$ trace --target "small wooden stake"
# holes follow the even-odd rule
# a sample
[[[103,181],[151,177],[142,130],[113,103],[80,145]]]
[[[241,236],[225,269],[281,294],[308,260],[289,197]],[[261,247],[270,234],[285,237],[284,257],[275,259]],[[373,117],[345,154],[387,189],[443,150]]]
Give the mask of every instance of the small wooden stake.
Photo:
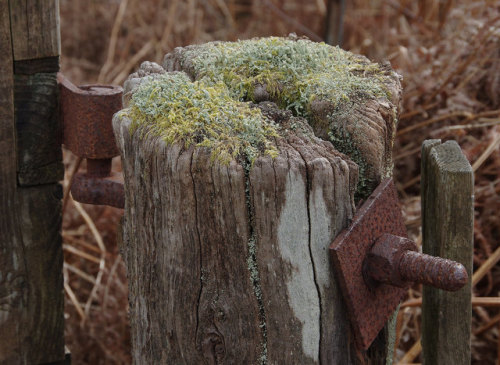
[[[427,140],[422,147],[422,190],[423,252],[428,254],[458,261],[466,267],[470,279],[472,273],[473,233],[473,170],[457,144],[454,140],[442,144],[439,140]],[[470,364],[471,355],[470,344],[471,318],[471,285],[470,280],[468,284],[459,291],[452,293],[424,286],[422,322],[423,330],[422,340],[424,364]]]

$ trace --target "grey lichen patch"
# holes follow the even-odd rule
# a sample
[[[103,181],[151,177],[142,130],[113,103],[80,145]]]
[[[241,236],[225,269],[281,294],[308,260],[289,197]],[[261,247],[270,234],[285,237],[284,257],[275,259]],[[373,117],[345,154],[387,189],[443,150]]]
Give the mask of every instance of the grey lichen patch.
[[[273,37],[230,42],[215,42],[179,48],[166,55],[162,67],[152,63],[142,65],[140,70],[127,81],[126,96],[129,108],[125,111],[134,122],[134,128],[141,126],[148,132],[160,136],[168,143],[181,143],[211,148],[213,158],[226,163],[236,158],[249,169],[256,157],[265,154],[277,156],[276,138],[285,137],[289,133],[316,136],[332,142],[336,148],[360,165],[360,179],[356,194],[358,199],[366,196],[379,181],[381,175],[391,174],[390,152],[397,117],[379,117],[377,130],[366,135],[353,132],[352,123],[356,123],[361,115],[349,116],[353,105],[360,106],[375,101],[391,106],[398,101],[399,80],[389,66],[373,63],[363,57],[326,44],[291,36],[286,38]],[[260,106],[253,107],[264,102],[274,102],[280,110],[293,113],[282,126]],[[376,160],[383,155],[382,165]]]
[[[270,37],[233,42],[213,42],[185,48],[166,56],[164,63],[165,68],[179,67],[189,73],[194,79],[212,83],[224,82],[231,91],[233,97],[242,100],[260,101],[267,98],[278,103],[280,107],[291,110],[297,115],[306,117],[310,116],[310,105],[314,99],[326,99],[335,106],[354,97],[374,97],[387,96],[388,91],[384,84],[383,71],[378,64],[370,62],[365,58],[329,45],[295,37],[284,38]]]
[[[136,72],[132,73],[124,83],[123,100],[123,106],[127,107],[133,94],[141,83],[150,79],[145,77],[150,75],[150,78],[155,78],[161,75],[166,73],[166,70],[161,66],[154,62],[144,61]]]
[[[277,155],[278,152],[271,139],[278,136],[274,122],[264,116],[258,108],[251,108],[249,104],[234,99],[226,85],[222,83],[207,83],[202,80],[192,82],[184,72],[172,72],[153,76],[147,76],[137,85],[129,103],[129,107],[121,112],[133,121],[132,131],[141,126],[150,134],[160,136],[168,145],[179,141],[187,147],[194,144],[201,147],[207,147],[211,149],[213,158],[225,163],[242,156],[248,161],[252,161],[261,154]]]
[[[255,102],[272,101],[281,109],[291,111],[295,117],[304,117],[312,128],[312,134],[332,142],[338,150],[360,164],[360,182],[356,193],[357,200],[367,196],[379,182],[380,176],[391,173],[391,152],[393,137],[382,130],[394,131],[397,118],[380,118],[374,123],[379,123],[378,132],[359,135],[353,132],[352,123],[357,123],[358,115],[348,115],[355,105],[361,109],[371,101],[390,106],[399,100],[400,83],[398,77],[389,66],[371,62],[366,58],[329,45],[292,36],[285,38],[273,37],[230,42],[214,42],[177,49],[165,56],[163,65],[168,71],[181,70],[189,74],[191,79],[210,84],[225,84],[234,100]],[[281,132],[293,132],[301,125],[293,122],[282,128]],[[383,164],[379,164],[378,158],[385,160]]]

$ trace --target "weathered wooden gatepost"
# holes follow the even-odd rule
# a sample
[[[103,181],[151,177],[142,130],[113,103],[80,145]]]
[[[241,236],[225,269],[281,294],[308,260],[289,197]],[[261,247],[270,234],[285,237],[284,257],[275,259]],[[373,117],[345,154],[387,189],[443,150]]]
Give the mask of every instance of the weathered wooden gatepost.
[[[270,38],[232,43],[215,43],[178,49],[166,56],[163,67],[147,62],[125,84],[125,104],[128,108],[116,114],[113,122],[124,170],[126,202],[122,250],[128,270],[130,309],[134,363],[139,364],[319,364],[386,363],[388,339],[382,334],[367,352],[357,350],[334,272],[329,260],[328,247],[337,234],[348,225],[355,211],[355,201],[365,198],[392,169],[391,152],[400,95],[399,78],[390,69],[336,48],[296,38]]]
[[[64,334],[63,255],[61,233],[61,206],[62,188],[58,182],[63,179],[63,170],[58,113],[58,89],[56,75],[59,69],[60,40],[59,27],[59,0],[25,0],[7,1],[0,1],[0,364],[18,364],[65,363]]]

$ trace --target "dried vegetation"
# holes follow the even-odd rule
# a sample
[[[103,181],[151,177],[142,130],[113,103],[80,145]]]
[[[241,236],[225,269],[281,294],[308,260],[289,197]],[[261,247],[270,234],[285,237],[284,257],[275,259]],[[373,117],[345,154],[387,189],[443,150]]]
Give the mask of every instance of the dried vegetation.
[[[343,47],[376,60],[388,60],[403,77],[404,91],[402,110],[394,154],[395,175],[410,236],[420,242],[419,153],[422,141],[429,138],[454,139],[460,144],[475,170],[475,216],[473,332],[473,364],[495,363],[500,347],[500,302],[497,297],[500,289],[500,271],[497,262],[500,258],[500,56],[500,5],[497,1],[439,0],[354,0],[346,2]],[[327,1],[269,0],[107,0],[103,1],[61,0],[62,70],[75,83],[94,82],[122,84],[128,75],[145,59],[161,63],[164,55],[175,47],[215,40],[232,40],[271,35],[285,35],[292,32],[317,40],[323,40]],[[75,363],[130,363],[127,312],[127,289],[125,269],[116,245],[116,229],[121,212],[112,208],[80,206],[69,199],[65,205],[63,234],[65,255],[66,339]],[[420,287],[411,289],[398,318],[398,339],[396,359],[406,363],[419,362],[420,312],[419,305]],[[69,184],[71,174],[79,165],[79,161],[66,152],[65,162],[69,166],[65,186]]]

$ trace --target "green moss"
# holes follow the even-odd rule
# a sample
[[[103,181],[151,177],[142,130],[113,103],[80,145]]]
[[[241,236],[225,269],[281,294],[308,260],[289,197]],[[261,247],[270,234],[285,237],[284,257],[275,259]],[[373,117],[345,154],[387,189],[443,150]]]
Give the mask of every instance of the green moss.
[[[335,148],[348,156],[357,164],[359,169],[358,182],[355,194],[355,202],[365,198],[370,195],[373,190],[373,184],[374,182],[367,178],[366,170],[368,169],[366,162],[358,148],[353,143],[352,135],[340,126],[334,125],[328,134],[330,140]]]
[[[213,158],[225,163],[237,157],[249,162],[248,167],[261,154],[277,155],[278,151],[273,141],[285,128],[295,130],[297,125],[281,126],[283,130],[262,113],[259,108],[252,108],[249,103],[266,99],[275,102],[280,108],[292,111],[294,115],[307,118],[316,132],[328,137],[338,150],[346,154],[360,165],[360,177],[357,196],[364,196],[369,189],[371,183],[364,178],[366,165],[360,152],[352,143],[351,137],[338,125],[337,110],[349,110],[349,103],[357,103],[369,98],[390,97],[384,82],[388,80],[385,72],[377,63],[371,63],[365,58],[332,46],[303,39],[270,37],[233,42],[214,42],[185,48],[175,54],[183,70],[189,73],[191,78],[180,71],[146,79],[133,94],[128,111],[135,127],[142,125],[151,133],[161,136],[167,143],[182,142],[187,146],[193,145],[210,147]],[[315,113],[310,107],[323,103],[330,114],[326,117]]]
[[[255,100],[254,90],[257,85],[263,85],[272,100],[278,103],[280,107],[291,110],[298,116],[310,117],[309,105],[316,98],[328,100],[335,106],[347,101],[352,97],[374,97],[387,96],[387,90],[383,83],[382,72],[378,64],[368,62],[365,58],[323,43],[317,43],[304,39],[296,39],[271,37],[234,42],[215,42],[196,46],[183,52],[181,63],[189,63],[195,79],[214,84],[222,82],[227,85],[234,98],[241,100]]]
[[[251,108],[249,104],[233,99],[227,86],[222,83],[212,83],[208,84],[202,81],[191,82],[188,76],[183,73],[177,72],[164,74],[155,78],[151,77],[141,84],[134,93],[128,108],[124,111],[132,121],[132,132],[140,126],[145,126],[148,133],[162,137],[166,143],[183,142],[187,148],[192,145],[207,147],[212,150],[212,157],[223,163],[229,163],[233,158],[243,157],[251,162],[261,153],[277,156],[278,151],[271,141],[278,136],[274,122],[263,116],[259,108]]]

